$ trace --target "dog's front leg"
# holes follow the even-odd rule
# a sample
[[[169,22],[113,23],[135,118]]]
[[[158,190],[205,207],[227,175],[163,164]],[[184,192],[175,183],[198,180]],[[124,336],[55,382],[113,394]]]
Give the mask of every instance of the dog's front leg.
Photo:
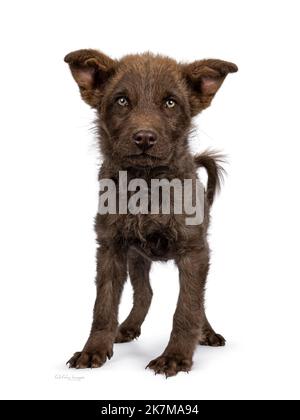
[[[169,342],[165,350],[162,355],[149,363],[148,367],[152,369],[157,373],[165,374],[167,377],[175,375],[180,371],[188,372],[191,369],[193,353],[198,342],[204,315],[204,290],[209,264],[209,251],[204,247],[201,249],[194,249],[180,256],[176,260],[179,269],[180,285],[180,289],[179,298],[173,320],[173,327]]]
[[[113,354],[113,344],[116,336],[118,323],[118,308],[123,287],[125,281],[127,276],[127,261],[126,252],[117,248],[101,246],[97,252],[97,275],[96,279],[97,295],[94,310],[93,322],[89,338],[82,351],[75,353],[71,359],[67,362],[70,367],[81,368],[94,368],[102,366],[108,358],[110,359]]]

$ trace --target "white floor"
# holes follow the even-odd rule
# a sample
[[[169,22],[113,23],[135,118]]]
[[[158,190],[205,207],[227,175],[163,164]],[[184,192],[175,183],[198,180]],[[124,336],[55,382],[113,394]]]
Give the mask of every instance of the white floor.
[[[20,334],[12,334],[9,345],[12,346],[12,353],[8,351],[7,342],[4,348],[4,361],[1,375],[4,380],[1,394],[4,398],[114,399],[268,399],[299,398],[298,378],[300,373],[298,358],[299,339],[297,333],[293,334],[293,328],[283,325],[279,315],[270,316],[269,310],[263,310],[265,295],[253,300],[254,293],[249,294],[241,292],[242,287],[234,291],[232,286],[234,282],[227,278],[210,279],[212,284],[208,287],[208,311],[211,321],[217,330],[225,335],[228,341],[226,348],[198,347],[194,359],[194,367],[190,374],[179,374],[175,377],[167,379],[144,369],[147,363],[161,352],[167,342],[177,292],[176,271],[171,263],[164,266],[157,266],[153,271],[154,298],[152,307],[139,340],[129,343],[116,345],[113,358],[101,369],[91,370],[72,370],[63,365],[73,351],[80,350],[88,332],[92,302],[93,283],[69,291],[65,299],[61,296],[53,302],[53,324],[51,329],[50,315],[45,316],[47,329],[42,332],[44,312],[27,333],[28,325],[20,325],[21,329]],[[126,287],[121,313],[125,314],[130,305],[130,286]],[[169,301],[163,296],[170,287],[172,291]],[[245,300],[239,303],[241,294]],[[52,306],[47,303],[47,310]]]

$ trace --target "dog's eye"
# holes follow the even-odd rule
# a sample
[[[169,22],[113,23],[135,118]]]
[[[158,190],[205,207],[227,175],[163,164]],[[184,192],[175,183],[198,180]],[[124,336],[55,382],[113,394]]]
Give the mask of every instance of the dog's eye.
[[[118,97],[117,103],[121,106],[123,107],[128,106],[128,101],[126,97],[120,97],[119,99]]]
[[[174,108],[176,104],[175,100],[171,99],[167,99],[165,102],[165,106],[168,108]]]

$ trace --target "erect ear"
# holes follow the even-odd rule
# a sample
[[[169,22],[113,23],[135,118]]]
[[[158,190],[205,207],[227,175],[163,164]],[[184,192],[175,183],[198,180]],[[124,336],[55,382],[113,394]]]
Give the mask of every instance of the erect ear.
[[[90,49],[83,49],[72,52],[65,56],[64,61],[69,64],[71,72],[80,89],[82,99],[92,107],[96,107],[99,103],[101,99],[106,81],[114,74],[116,66],[116,61],[98,51]]]
[[[204,59],[206,60],[201,60],[188,64],[184,64],[182,67],[183,75],[190,90],[190,101],[192,116],[194,116],[209,106],[214,96],[222,84],[228,73],[232,73],[238,70],[237,66],[233,63],[215,59]]]

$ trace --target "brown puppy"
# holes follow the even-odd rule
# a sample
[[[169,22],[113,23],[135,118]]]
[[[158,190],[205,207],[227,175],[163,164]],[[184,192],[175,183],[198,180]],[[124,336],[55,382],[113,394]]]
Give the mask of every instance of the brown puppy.
[[[209,209],[219,182],[220,168],[217,161],[219,156],[207,153],[192,157],[188,147],[188,136],[192,118],[208,106],[228,73],[237,71],[236,64],[214,59],[196,61],[190,64],[180,64],[169,58],[150,54],[130,55],[115,61],[97,50],[80,50],[68,54],[65,58],[79,87],[83,100],[97,111],[98,121],[99,141],[104,160],[99,175],[99,179],[111,179],[117,184],[119,171],[127,171],[128,181],[140,177],[150,185],[151,179],[189,179],[196,181],[196,167],[203,166],[208,170],[208,183],[204,207],[204,220],[200,225],[186,225],[184,214],[117,214],[97,214],[95,226],[99,245],[97,253],[97,296],[94,308],[94,316],[90,335],[82,351],[75,353],[68,363],[70,367],[82,368],[103,366],[107,358],[112,358],[114,342],[126,342],[138,337],[151,302],[152,292],[149,280],[150,261],[174,259],[179,269],[180,292],[169,342],[163,354],[149,363],[148,367],[159,373],[171,376],[180,371],[189,371],[192,365],[192,357],[197,344],[220,346],[225,344],[224,338],[214,332],[205,315],[204,302],[204,289],[209,266],[209,250],[207,242],[207,231],[209,220]],[[134,301],[132,310],[127,319],[118,327],[118,306],[128,271],[134,290]]]

